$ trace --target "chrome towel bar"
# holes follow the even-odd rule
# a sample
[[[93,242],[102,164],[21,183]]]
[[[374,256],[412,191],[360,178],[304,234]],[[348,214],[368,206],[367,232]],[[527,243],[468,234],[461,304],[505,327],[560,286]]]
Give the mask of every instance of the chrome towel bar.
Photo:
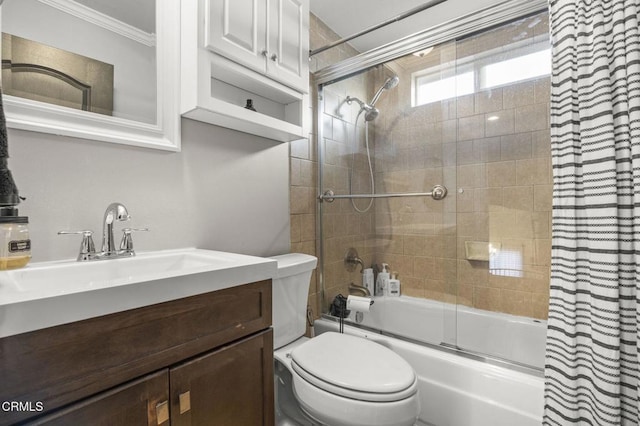
[[[441,200],[445,198],[448,192],[447,188],[442,185],[435,185],[430,192],[412,193],[400,193],[378,194],[355,194],[351,195],[347,194],[341,195],[335,195],[332,190],[327,190],[322,194],[317,197],[322,202],[332,202],[336,199],[349,199],[372,198],[382,198],[405,197],[431,197],[435,200]]]

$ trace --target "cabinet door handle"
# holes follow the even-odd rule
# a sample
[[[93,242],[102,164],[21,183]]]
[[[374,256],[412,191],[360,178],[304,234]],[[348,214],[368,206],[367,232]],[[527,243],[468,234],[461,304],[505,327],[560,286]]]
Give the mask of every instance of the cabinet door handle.
[[[168,401],[164,401],[159,403],[156,405],[156,412],[157,424],[160,425],[164,423],[169,420],[169,408]]]
[[[261,55],[265,57],[265,58],[268,57],[268,51],[266,50],[262,50],[261,53]]]
[[[275,53],[271,55],[270,59],[275,62],[276,62],[278,58],[277,53],[276,55]]]
[[[183,414],[187,412],[191,409],[190,400],[190,390],[179,395],[180,414]]]

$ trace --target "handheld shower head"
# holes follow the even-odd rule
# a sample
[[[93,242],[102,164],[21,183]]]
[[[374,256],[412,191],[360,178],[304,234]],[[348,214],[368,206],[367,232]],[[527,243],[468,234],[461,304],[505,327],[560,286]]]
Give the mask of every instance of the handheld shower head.
[[[373,107],[378,100],[384,90],[390,90],[394,88],[398,85],[399,81],[399,77],[396,75],[392,75],[394,76],[389,77],[377,91],[369,104],[369,105]]]
[[[394,88],[398,85],[399,81],[399,77],[397,75],[393,75],[393,76],[388,78],[385,82],[383,86],[385,90],[390,90]]]
[[[360,109],[365,112],[364,117],[366,121],[372,121],[376,119],[379,115],[380,111],[375,106],[383,91],[387,90],[391,90],[397,86],[399,82],[399,78],[396,74],[388,78],[387,78],[383,85],[381,86],[375,94],[371,102],[367,104],[361,100],[355,97],[347,96],[346,101],[349,105],[354,101],[360,105]]]

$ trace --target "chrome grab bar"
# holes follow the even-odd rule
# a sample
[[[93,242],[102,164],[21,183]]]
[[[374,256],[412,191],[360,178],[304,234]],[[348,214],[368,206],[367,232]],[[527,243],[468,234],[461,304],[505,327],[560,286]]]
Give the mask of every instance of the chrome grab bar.
[[[349,199],[372,198],[382,198],[405,197],[423,197],[421,196],[431,197],[435,200],[441,200],[445,198],[448,192],[447,188],[442,185],[435,185],[430,192],[412,193],[401,193],[379,194],[355,194],[351,195],[347,194],[341,195],[335,195],[332,190],[327,190],[317,198],[322,202],[326,201],[330,203],[337,199]]]

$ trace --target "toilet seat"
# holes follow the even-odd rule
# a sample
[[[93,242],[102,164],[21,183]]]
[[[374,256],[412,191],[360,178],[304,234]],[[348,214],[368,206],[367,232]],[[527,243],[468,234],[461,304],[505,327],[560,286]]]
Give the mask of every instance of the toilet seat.
[[[380,402],[392,402],[406,399],[417,393],[417,378],[412,368],[404,359],[389,349],[377,343],[359,337],[332,332],[328,332],[308,341],[291,351],[291,366],[295,373],[308,383],[332,394],[361,401]]]
[[[277,353],[284,356],[292,374],[294,394],[303,412],[312,419],[322,425],[343,426],[413,426],[420,411],[420,401],[417,388],[417,378],[410,365],[402,358],[384,346],[364,338],[331,332],[327,332],[298,344],[285,354]]]

